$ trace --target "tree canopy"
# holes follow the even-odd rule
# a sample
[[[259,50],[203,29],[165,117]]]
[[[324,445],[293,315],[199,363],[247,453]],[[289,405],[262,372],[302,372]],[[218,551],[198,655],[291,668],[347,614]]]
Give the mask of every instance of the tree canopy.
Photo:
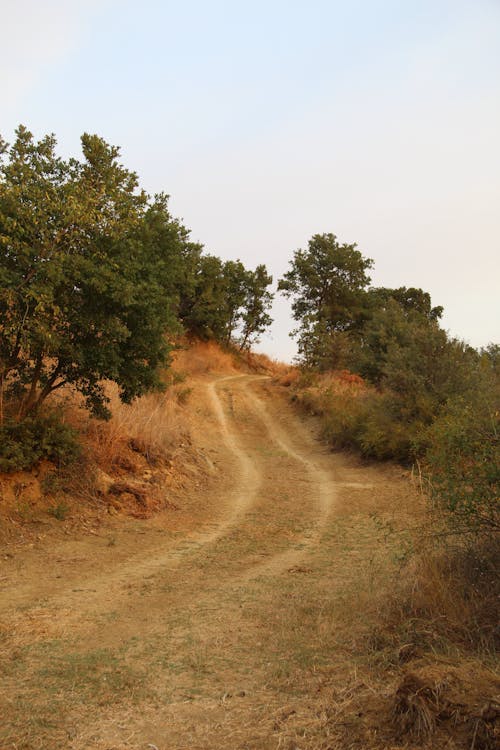
[[[271,322],[267,312],[272,297],[266,290],[271,281],[265,270],[247,271],[239,261],[224,262],[214,256],[204,255],[202,246],[190,240],[188,229],[170,215],[167,196],[161,194],[152,198],[139,188],[138,177],[119,162],[120,150],[95,135],[84,134],[81,139],[83,159],[63,159],[56,154],[56,139],[51,134],[38,141],[21,125],[11,146],[0,140],[0,405],[16,401],[18,419],[36,410],[52,392],[68,384],[83,394],[93,414],[106,417],[107,411],[103,380],[116,381],[125,403],[147,391],[162,387],[161,370],[168,362],[172,338],[185,330],[229,343],[240,325],[245,345]]]
[[[183,291],[180,304],[180,320],[188,332],[203,339],[213,338],[227,345],[235,344],[244,349],[252,345],[273,321],[268,312],[274,298],[267,288],[272,284],[272,278],[268,273],[264,265],[258,265],[254,271],[245,268],[241,261],[222,261],[219,257],[208,255],[197,255],[192,268],[192,278]]]
[[[339,333],[356,330],[362,322],[366,306],[366,289],[371,280],[367,273],[373,265],[373,261],[363,256],[355,244],[340,244],[333,233],[314,235],[309,241],[307,250],[300,249],[295,252],[288,271],[279,282],[278,287],[288,297],[292,299],[292,310],[294,318],[300,325],[294,333],[298,336],[299,352],[307,365],[330,367],[331,363],[328,352],[335,349]]]

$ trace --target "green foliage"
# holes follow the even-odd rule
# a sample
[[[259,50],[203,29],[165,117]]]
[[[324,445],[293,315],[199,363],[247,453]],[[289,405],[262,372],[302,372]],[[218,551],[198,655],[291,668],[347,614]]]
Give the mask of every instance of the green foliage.
[[[3,393],[21,399],[21,417],[35,411],[53,391],[69,383],[85,396],[88,408],[97,416],[107,416],[106,400],[101,381],[108,378],[118,382],[124,402],[149,390],[160,387],[159,368],[167,362],[169,348],[164,333],[177,327],[173,307],[176,281],[180,275],[178,260],[186,231],[170,217],[164,195],[151,200],[138,188],[137,177],[118,163],[119,151],[96,136],[82,136],[83,161],[61,159],[55,154],[56,139],[49,135],[37,143],[25,128],[19,127],[15,142],[5,155],[0,167],[0,383]]]
[[[193,268],[193,276],[185,288],[181,306],[182,314],[181,320],[188,332],[197,337],[205,340],[213,338],[220,341],[224,340],[227,335],[227,324],[228,312],[225,308],[227,283],[224,273],[224,264],[220,258],[209,255],[205,255],[198,258]]]
[[[336,449],[360,449],[359,440],[368,408],[367,397],[355,397],[351,393],[335,394],[326,392],[322,407],[322,435]]]
[[[300,327],[293,333],[298,335],[299,352],[305,364],[326,369],[333,365],[328,355],[329,348],[336,355],[336,333],[357,330],[364,319],[366,306],[366,288],[370,280],[366,273],[373,266],[373,261],[366,258],[356,249],[356,245],[340,244],[334,234],[316,234],[309,241],[307,250],[298,249],[294,254],[290,269],[279,282],[278,289],[284,292],[286,297],[292,297],[292,312]]]
[[[169,214],[167,197],[161,193],[152,199],[138,188],[137,176],[119,164],[119,150],[94,135],[82,135],[83,161],[57,157],[55,136],[47,136],[36,143],[31,133],[21,125],[11,148],[0,142],[0,422],[4,397],[18,401],[20,419],[36,411],[51,393],[67,384],[81,393],[94,416],[109,417],[103,380],[114,380],[119,386],[121,399],[127,403],[146,392],[163,387],[160,370],[168,364],[172,338],[184,328],[195,335],[229,344],[241,329],[242,345],[250,345],[271,321],[267,312],[272,299],[267,289],[272,280],[263,266],[248,272],[240,261],[222,261],[216,257],[202,254],[202,246],[189,240],[189,231]]]
[[[20,421],[6,421],[0,428],[0,471],[6,472],[29,469],[42,459],[47,459],[61,466],[76,460],[82,454],[76,431],[61,422],[60,418],[55,414],[49,414],[45,416],[40,415]]]
[[[431,298],[429,294],[421,289],[412,287],[402,287],[395,289],[381,287],[368,289],[369,298],[367,303],[376,310],[390,305],[391,301],[397,303],[401,311],[407,316],[414,314],[421,316],[430,321],[435,321],[442,317],[443,307],[441,306],[432,307]]]
[[[247,349],[259,340],[260,335],[270,326],[273,321],[268,312],[273,300],[273,296],[267,289],[272,283],[272,276],[268,274],[265,265],[261,264],[256,267],[255,271],[247,271],[244,283],[244,300],[241,320],[240,349]]]
[[[417,419],[410,419],[403,416],[405,404],[396,398],[389,391],[374,395],[367,401],[365,413],[357,437],[359,448],[364,456],[380,460],[395,459],[404,463],[410,463],[422,452],[422,442],[421,438],[422,422]]]
[[[425,458],[425,466],[430,478],[431,494],[435,501],[448,511],[457,523],[470,527],[497,531],[500,527],[499,504],[500,472],[500,391],[497,379],[496,386],[489,378],[482,382],[482,387],[466,400],[462,398],[453,400],[431,426],[427,435],[428,447]]]
[[[352,348],[349,363],[352,368],[371,382],[397,394],[402,406],[405,418],[416,418],[428,421],[433,419],[439,407],[451,396],[465,392],[470,386],[478,360],[477,352],[456,340],[451,340],[439,326],[432,313],[428,315],[420,311],[404,309],[395,299],[390,298],[378,307],[373,307],[370,317],[364,323],[362,333],[356,346]]]
[[[246,269],[240,260],[223,262],[219,257],[207,255],[199,255],[193,262],[191,279],[182,292],[180,306],[180,315],[182,323],[189,333],[205,340],[214,339],[222,344],[239,343],[242,348],[247,348],[258,340],[259,335],[271,324],[272,320],[267,312],[272,303],[272,294],[266,289],[272,282],[272,277],[268,274],[264,265],[260,265],[253,271]]]
[[[365,288],[369,280],[365,273],[372,265],[353,246],[339,246],[334,235],[314,235],[307,251],[297,250],[290,270],[280,282],[280,289],[293,298],[293,313],[299,324],[299,349],[305,366],[323,370],[348,366],[367,380],[372,386],[353,392],[316,384],[299,392],[298,398],[308,409],[321,416],[324,435],[335,448],[355,448],[365,456],[380,459],[395,459],[405,462],[421,460],[429,477],[434,499],[449,512],[454,520],[478,528],[498,529],[498,489],[500,482],[498,420],[500,409],[500,347],[493,344],[478,352],[460,341],[451,338],[438,326],[443,309],[432,305],[430,295],[418,288]]]
[[[396,459],[405,463],[410,462],[422,452],[422,423],[401,418],[399,405],[392,394],[366,389],[357,392],[319,388],[315,392],[307,389],[300,394],[299,399],[302,405],[310,411],[321,416],[322,435],[334,449],[344,449],[355,450],[365,457],[379,460]]]

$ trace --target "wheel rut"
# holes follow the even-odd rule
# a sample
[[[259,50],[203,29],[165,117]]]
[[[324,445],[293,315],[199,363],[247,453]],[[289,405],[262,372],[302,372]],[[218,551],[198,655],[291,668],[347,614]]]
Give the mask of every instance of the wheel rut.
[[[294,443],[289,432],[266,407],[265,403],[252,388],[245,388],[245,396],[252,410],[264,429],[269,440],[291,459],[303,468],[308,478],[308,482],[313,489],[314,501],[314,516],[307,529],[301,537],[295,541],[292,547],[271,557],[259,564],[254,565],[241,576],[245,580],[250,580],[265,574],[276,574],[301,562],[307,555],[310,549],[319,543],[323,529],[334,506],[336,497],[336,483],[330,470],[321,467],[317,457],[318,446],[313,444],[308,452],[297,447],[297,435]],[[296,487],[297,494],[301,493],[301,487]],[[294,423],[295,430],[300,430],[299,425]],[[299,434],[299,438],[307,437]],[[290,429],[290,420],[287,427]],[[258,383],[257,378],[253,383]]]
[[[300,432],[292,439],[289,429],[300,430],[298,420],[289,422],[286,428],[278,422],[254,389],[267,378],[260,376],[237,375],[214,380],[207,385],[207,399],[216,421],[206,428],[217,429],[224,450],[232,456],[233,463],[225,469],[231,474],[231,488],[225,498],[219,498],[217,516],[175,543],[171,543],[145,556],[133,556],[126,562],[88,577],[81,584],[73,580],[70,588],[61,583],[52,591],[44,591],[44,598],[54,610],[63,609],[73,611],[77,620],[79,610],[88,603],[94,613],[107,608],[112,600],[115,605],[125,590],[128,595],[136,582],[149,579],[157,573],[174,572],[181,567],[187,567],[208,548],[213,547],[211,562],[220,562],[220,556],[229,556],[224,567],[225,578],[235,576],[240,580],[249,580],[265,573],[276,573],[299,562],[320,539],[322,530],[334,503],[335,485],[330,473],[318,465],[313,444],[308,451],[298,449],[297,444],[303,437]],[[300,467],[297,484],[289,488],[290,515],[301,516],[304,510],[299,504],[294,511],[294,497],[303,497],[306,486],[310,499],[307,509],[311,516],[303,533],[294,536],[291,544],[285,549],[275,553],[267,548],[257,548],[262,539],[255,541],[253,559],[243,566],[243,571],[234,550],[217,552],[217,543],[234,534],[250,536],[256,519],[265,527],[265,518],[269,515],[279,533],[280,506],[266,501],[270,486],[282,479],[283,466],[275,460],[273,467],[273,448],[289,461],[284,470],[290,474],[290,464]],[[220,392],[223,388],[231,402],[238,397],[245,407],[245,419],[253,423],[253,434],[243,439],[237,416],[224,404]],[[9,603],[26,607],[33,600],[36,589],[29,585],[19,587],[15,596],[6,592]],[[266,463],[255,444],[258,440],[263,442],[270,457]],[[255,500],[260,493],[261,497],[258,507]]]
[[[368,493],[385,478],[379,471],[350,469],[343,458],[332,458],[265,376],[233,375],[199,383],[198,424],[194,444],[213,458],[214,470],[200,486],[193,484],[196,503],[206,503],[206,513],[186,531],[174,534],[147,524],[126,524],[116,547],[108,550],[100,565],[79,564],[106,541],[82,538],[74,541],[75,562],[67,581],[61,578],[54,560],[62,551],[47,553],[43,578],[33,553],[26,568],[4,585],[3,645],[19,652],[14,662],[5,657],[4,681],[0,693],[13,728],[6,749],[21,746],[23,710],[27,698],[37,710],[36,746],[76,750],[141,750],[146,747],[211,749],[215,747],[275,750],[271,717],[288,701],[287,682],[302,664],[313,670],[335,651],[335,618],[323,613],[321,603],[336,586],[341,615],[345,581],[359,552],[348,547],[353,540],[338,538],[337,495]],[[55,694],[59,703],[56,715],[47,708]],[[134,704],[135,680],[143,690]],[[244,744],[255,735],[255,745]]]

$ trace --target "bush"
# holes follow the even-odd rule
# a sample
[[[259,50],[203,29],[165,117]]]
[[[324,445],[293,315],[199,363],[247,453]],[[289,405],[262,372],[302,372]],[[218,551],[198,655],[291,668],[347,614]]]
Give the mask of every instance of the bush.
[[[421,422],[409,418],[405,411],[405,403],[395,394],[387,392],[382,393],[364,384],[359,378],[341,372],[331,376],[321,376],[315,385],[301,390],[301,381],[297,385],[296,400],[311,413],[320,416],[322,425],[322,435],[334,449],[357,449],[365,458],[374,458],[379,460],[396,459],[405,462],[410,462],[423,453],[425,434]]]
[[[406,402],[391,392],[383,392],[370,400],[365,415],[359,438],[359,448],[365,456],[381,460],[394,459],[405,464],[412,463],[423,454],[425,443],[424,424],[419,420],[409,416],[406,410]]]
[[[338,449],[349,448],[359,448],[359,438],[367,407],[367,396],[354,398],[348,393],[335,395],[331,393],[326,395],[322,407],[322,435],[333,447]]]
[[[451,514],[452,520],[467,527],[496,530],[500,529],[500,518],[498,506],[500,479],[500,430],[498,405],[494,404],[494,393],[484,391],[477,395],[474,403],[459,400],[449,405],[445,412],[434,422],[428,433],[429,446],[426,455],[426,467],[430,477],[431,497]]]
[[[47,459],[59,465],[64,465],[76,459],[80,455],[81,450],[76,431],[67,425],[62,423],[57,414],[52,414],[33,417],[19,422],[7,421],[0,428],[0,471],[7,472],[30,469],[42,459]]]

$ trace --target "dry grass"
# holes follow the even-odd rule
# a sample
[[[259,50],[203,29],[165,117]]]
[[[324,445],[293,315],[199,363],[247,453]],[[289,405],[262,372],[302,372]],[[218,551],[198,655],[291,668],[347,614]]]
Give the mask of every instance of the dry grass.
[[[297,385],[300,379],[301,373],[298,367],[290,367],[289,369],[277,378],[277,383],[284,387],[292,387]]]
[[[436,724],[436,718],[444,702],[443,697],[447,682],[439,677],[431,682],[425,681],[418,675],[414,673],[408,673],[396,690],[392,712],[393,722],[401,735],[409,734],[420,739],[426,739],[435,732]]]
[[[55,499],[62,497],[93,505],[104,505],[110,511],[145,518],[162,509],[176,506],[169,499],[166,487],[170,475],[181,470],[177,465],[177,457],[190,447],[191,435],[191,419],[188,405],[191,389],[185,382],[170,385],[164,393],[152,393],[137,399],[129,406],[120,401],[116,384],[107,383],[107,394],[110,399],[111,419],[107,422],[89,418],[86,412],[77,406],[74,399],[65,406],[65,419],[79,429],[84,450],[83,464],[66,468],[59,484],[63,492],[56,493]]]
[[[173,371],[182,376],[194,376],[203,375],[211,373],[221,373],[228,374],[238,371],[238,366],[235,357],[231,352],[223,350],[217,343],[212,341],[208,342],[194,341],[196,342],[180,342],[179,347],[174,353],[173,358]]]
[[[115,386],[110,386],[112,417],[110,422],[88,421],[85,431],[85,439],[99,466],[105,470],[111,471],[117,468],[133,471],[135,467],[132,452],[146,458],[147,462],[152,465],[170,460],[177,447],[183,443],[189,441],[190,425],[189,413],[184,404],[186,390],[186,386],[172,387],[164,394],[149,394],[138,399],[130,405],[123,404],[119,401]]]
[[[306,750],[412,750],[421,747],[434,750],[496,750],[500,745],[500,682],[495,671],[495,650],[498,646],[499,543],[491,537],[458,543],[454,537],[437,535],[443,523],[423,512],[423,504],[401,504],[391,513],[379,491],[361,494],[358,502],[342,508],[336,544],[332,551],[336,569],[310,581],[309,590],[286,595],[297,602],[293,620],[283,599],[283,622],[278,630],[285,643],[283,664],[295,662],[292,670],[281,674],[280,686],[309,694],[309,700],[293,699],[275,714],[279,748]]]
[[[183,342],[174,353],[172,365],[165,373],[166,392],[148,394],[127,405],[120,401],[117,385],[110,383],[106,386],[112,418],[107,422],[89,419],[87,413],[79,407],[79,399],[73,395],[63,394],[66,420],[81,431],[88,466],[86,471],[73,473],[68,484],[69,490],[83,499],[94,500],[106,495],[117,511],[124,508],[141,516],[164,506],[161,496],[161,485],[165,485],[166,473],[173,470],[176,458],[188,448],[191,442],[192,416],[190,412],[190,395],[199,378],[212,373],[230,374],[238,372],[236,358],[214,342]],[[181,467],[175,467],[176,472],[183,472]]]
[[[415,750],[420,747],[429,750],[498,750],[500,739],[500,682],[487,655],[465,649],[463,643],[451,640],[459,623],[455,621],[445,635],[436,631],[439,621],[430,617],[431,602],[427,602],[427,618],[421,612],[418,622],[413,619],[414,612],[404,612],[404,600],[413,586],[411,579],[404,578],[399,586],[395,578],[380,571],[370,592],[360,580],[361,592],[355,586],[345,589],[342,596],[343,613],[329,608],[327,590],[320,599],[322,606],[311,601],[297,622],[288,620],[289,653],[294,655],[296,666],[300,640],[303,650],[309,632],[309,642],[314,648],[316,665],[306,663],[281,679],[281,687],[307,694],[309,699],[293,698],[276,713],[277,747],[304,750]],[[405,640],[412,634],[419,637],[418,647]],[[391,618],[399,607],[400,617],[397,628]],[[318,657],[329,658],[332,666],[322,666]],[[292,643],[291,634],[297,631],[297,644]],[[323,617],[317,615],[323,607]],[[443,590],[447,582],[441,581]]]
[[[252,371],[270,375],[275,378],[282,377],[292,369],[296,369],[289,365],[273,358],[263,353],[250,351],[245,351],[238,354],[239,359]]]
[[[446,540],[446,543],[437,543],[431,536],[424,543],[409,565],[407,571],[407,579],[412,582],[402,599],[402,613],[412,624],[414,630],[422,629],[432,635],[427,639],[434,648],[439,644],[461,650],[471,651],[483,656],[489,656],[497,652],[500,645],[499,611],[498,606],[500,599],[500,580],[498,566],[500,558],[500,539],[490,537]]]
[[[247,581],[237,576],[245,548],[242,535],[223,539],[196,562],[171,575],[140,578],[144,591],[135,614],[140,643],[118,653],[92,645],[90,653],[76,652],[65,625],[72,611],[37,604],[30,619],[19,610],[19,658],[5,663],[7,708],[0,732],[0,748],[37,747],[112,748],[131,746],[247,748],[251,750],[394,750],[495,750],[498,745],[499,685],[492,671],[495,604],[494,565],[499,549],[486,539],[479,546],[438,543],[434,532],[443,525],[423,516],[423,501],[395,466],[374,467],[334,456],[337,503],[317,548],[311,548],[303,564]],[[114,462],[115,483],[120,487],[127,472],[149,473],[189,438],[184,397],[175,396],[189,385],[190,379],[172,386],[166,395],[148,397],[127,408],[117,404],[114,419],[89,441],[104,460]],[[299,527],[304,518],[302,506],[275,504],[266,498],[270,514],[259,527],[250,517],[246,533],[252,550],[266,551],[276,546],[273,528],[284,524],[288,507]],[[126,632],[133,613],[129,602],[99,628]],[[276,455],[277,481],[293,483]],[[159,632],[147,620],[154,611],[162,612]],[[78,722],[80,732],[70,744],[65,731]],[[169,740],[161,743],[154,735],[162,721]],[[95,722],[97,716],[108,733],[99,737]],[[207,360],[191,382],[202,380]],[[351,388],[342,377],[332,387]],[[143,717],[150,717],[150,731],[144,731]],[[493,575],[483,575],[487,559]],[[117,609],[118,598],[108,604]]]
[[[357,375],[346,370],[328,372],[321,374],[300,371],[299,369],[293,368],[278,381],[282,385],[292,387],[294,400],[312,414],[323,416],[328,419],[331,414],[343,416],[344,421],[354,418],[362,405],[364,397],[375,391]]]
[[[369,387],[361,377],[347,370],[339,370],[335,371],[329,371],[321,374],[306,372],[302,373],[302,377],[297,384],[302,388],[306,388],[313,394],[319,398],[325,395],[339,395],[347,392],[352,393],[357,393],[366,391]]]
[[[191,420],[188,404],[193,385],[192,378],[212,373],[232,373],[238,370],[232,354],[223,350],[214,342],[196,342],[182,344],[174,353],[172,367],[164,373],[168,389],[163,393],[152,393],[137,399],[129,406],[120,402],[117,385],[109,382],[107,389],[112,417],[108,422],[89,419],[86,413],[77,407],[77,398],[66,399],[65,411],[68,421],[80,429],[89,452],[99,467],[108,473],[119,469],[134,472],[143,467],[142,456],[148,464],[154,466],[162,462],[170,462],[177,449],[190,442]]]

